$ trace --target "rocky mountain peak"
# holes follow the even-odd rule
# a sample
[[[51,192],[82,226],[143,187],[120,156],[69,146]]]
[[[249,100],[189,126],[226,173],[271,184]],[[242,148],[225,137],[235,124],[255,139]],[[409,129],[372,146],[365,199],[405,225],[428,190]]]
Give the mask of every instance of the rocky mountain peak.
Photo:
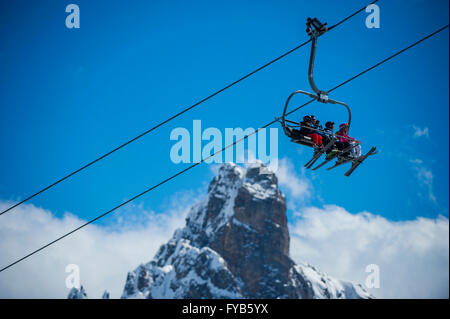
[[[330,278],[309,265],[297,265],[289,258],[289,236],[286,213],[286,199],[278,188],[278,182],[275,173],[263,164],[259,162],[244,168],[231,163],[222,165],[208,187],[208,193],[203,201],[193,206],[187,216],[185,227],[177,230],[169,241],[160,247],[153,260],[128,274],[122,298],[356,298],[366,298],[371,296],[361,287]]]

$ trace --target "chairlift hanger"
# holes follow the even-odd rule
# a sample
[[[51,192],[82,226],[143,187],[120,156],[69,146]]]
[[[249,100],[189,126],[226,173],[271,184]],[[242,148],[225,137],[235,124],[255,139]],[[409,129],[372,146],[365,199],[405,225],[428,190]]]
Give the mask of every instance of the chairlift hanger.
[[[308,18],[306,23],[307,27],[306,31],[311,39],[311,51],[309,63],[308,76],[309,83],[314,93],[301,90],[297,90],[290,94],[285,104],[282,117],[280,121],[282,125],[284,133],[291,138],[292,142],[310,147],[314,147],[315,151],[313,157],[305,165],[306,168],[311,168],[321,155],[329,151],[336,143],[337,135],[333,134],[327,144],[320,147],[315,146],[311,137],[302,135],[294,127],[301,127],[301,123],[286,119],[286,113],[291,99],[297,94],[303,94],[318,102],[326,104],[326,103],[342,105],[347,109],[348,115],[347,127],[349,128],[351,123],[351,111],[349,107],[346,103],[331,99],[327,91],[320,90],[316,85],[314,81],[313,73],[315,58],[317,43],[318,38],[322,35],[327,32],[326,23],[322,24],[317,18]],[[314,171],[335,158],[337,158],[336,164],[328,169],[332,169],[346,163],[351,162],[353,166],[344,174],[349,177],[355,169],[368,157],[377,154],[376,147],[372,147],[368,153],[354,157],[347,154],[361,143],[357,142],[350,145],[343,149],[339,150],[313,169]],[[320,133],[320,129],[309,127],[308,129]],[[297,109],[304,107],[307,103]]]
[[[298,125],[300,124],[286,119],[286,113],[290,102],[293,96],[297,94],[302,94],[322,103],[338,104],[344,106],[348,112],[348,127],[350,127],[351,121],[351,111],[349,107],[346,103],[335,100],[329,98],[328,92],[318,89],[314,81],[313,73],[317,43],[319,37],[328,31],[327,26],[326,28],[327,23],[322,24],[317,18],[308,18],[306,24],[306,33],[310,36],[312,44],[309,62],[308,77],[309,82],[312,89],[315,93],[311,93],[303,90],[297,90],[290,94],[285,104],[281,121],[284,132],[288,137],[293,138],[293,132],[292,127],[286,123],[294,123]],[[307,141],[297,140],[293,139],[294,142],[308,146],[313,146]]]

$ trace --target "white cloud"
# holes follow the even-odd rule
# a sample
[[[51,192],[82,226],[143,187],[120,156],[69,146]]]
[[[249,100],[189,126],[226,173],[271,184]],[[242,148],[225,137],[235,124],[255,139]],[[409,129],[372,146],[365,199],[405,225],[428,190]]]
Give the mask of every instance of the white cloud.
[[[220,168],[222,164],[218,164],[212,163],[210,164],[205,164],[208,165],[210,173],[211,173],[213,177],[214,176],[218,175],[219,171]]]
[[[423,136],[428,138],[429,136],[429,128],[427,127],[421,128],[414,125],[412,125],[413,131],[414,129],[414,133],[413,137],[416,138],[418,138]]]
[[[423,161],[420,159],[412,159],[411,158],[410,163],[418,165],[423,164]]]
[[[393,222],[382,217],[365,212],[354,215],[337,206],[326,206],[322,209],[316,208],[306,208],[290,226],[291,244],[291,257],[297,261],[306,261],[337,278],[364,284],[368,275],[365,271],[367,265],[376,263],[380,268],[380,288],[370,290],[376,297],[391,298],[449,298],[449,219],[442,217],[436,219],[418,218],[412,221]]]
[[[296,203],[303,202],[312,196],[313,188],[311,182],[306,178],[305,173],[305,169],[301,166],[301,175],[297,174],[297,173],[293,164],[288,158],[284,158],[279,161],[278,169],[276,173],[281,188],[286,190],[290,196],[295,197]]]
[[[413,163],[412,168],[415,172],[415,176],[419,182],[419,185],[424,188],[425,188],[428,194],[428,199],[434,203],[438,202],[437,201],[433,191],[433,178],[434,180],[433,172],[429,168],[424,165],[422,160],[420,159],[413,159],[409,161],[412,165]]]
[[[335,206],[326,206],[322,208],[305,208],[294,214],[294,220],[290,223],[291,255],[294,260],[308,262],[337,278],[364,284],[367,274],[365,270],[368,264],[377,264],[380,268],[381,288],[370,291],[377,297],[396,298],[448,297],[449,281],[449,219],[442,217],[435,219],[419,218],[413,221],[394,222],[370,213],[351,214],[343,208]],[[109,226],[91,225],[6,270],[0,274],[0,298],[65,298],[70,290],[65,287],[66,276],[65,267],[69,264],[78,264],[81,271],[81,280],[90,298],[99,298],[106,288],[114,299],[121,296],[127,272],[136,268],[139,263],[145,263],[151,260],[159,247],[169,239],[175,229],[183,226],[186,212],[194,202],[204,197],[203,190],[176,193],[167,201],[172,204],[160,214],[147,210],[140,205],[130,205],[112,215],[113,221]],[[85,222],[69,213],[62,218],[57,218],[48,211],[29,205],[23,205],[0,217],[0,267],[7,265],[35,249]],[[312,196],[313,188],[304,171],[298,174],[290,159],[284,158],[280,162],[277,174],[280,185],[287,192],[288,205],[293,205],[294,211]],[[415,165],[423,165],[422,161],[418,159],[410,161]],[[5,208],[12,203],[0,202],[0,209]]]
[[[65,273],[65,267],[69,264],[77,264],[80,268],[81,282],[90,298],[100,298],[105,289],[111,293],[111,298],[119,298],[124,286],[127,272],[135,269],[139,263],[145,263],[151,260],[159,247],[168,240],[176,228],[183,226],[187,209],[195,200],[189,196],[184,197],[177,194],[174,198],[172,206],[162,214],[147,211],[141,206],[129,206],[124,210],[118,211],[113,226],[100,226],[92,224],[0,273],[0,298],[66,298],[69,291],[64,282],[69,273]],[[2,216],[0,224],[0,267],[3,267],[86,222],[69,213],[65,214],[63,218],[57,218],[50,212],[32,205],[24,204]],[[0,201],[0,210],[11,204]]]

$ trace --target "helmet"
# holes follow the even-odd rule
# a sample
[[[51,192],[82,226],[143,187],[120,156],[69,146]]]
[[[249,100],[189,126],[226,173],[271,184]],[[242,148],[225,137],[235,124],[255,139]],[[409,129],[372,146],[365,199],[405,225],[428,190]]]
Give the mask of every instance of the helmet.
[[[335,123],[331,121],[327,121],[329,122],[326,122],[325,127],[327,128],[331,128],[334,124]]]

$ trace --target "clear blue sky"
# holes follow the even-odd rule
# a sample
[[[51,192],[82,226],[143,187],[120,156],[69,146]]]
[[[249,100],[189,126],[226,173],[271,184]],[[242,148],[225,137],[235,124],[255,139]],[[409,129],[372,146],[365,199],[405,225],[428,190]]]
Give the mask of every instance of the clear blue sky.
[[[335,1],[97,1],[77,0],[81,13],[81,28],[70,30],[65,27],[65,1],[1,1],[0,6],[0,155],[0,200],[17,200],[38,190],[142,132],[307,39],[304,22],[308,16],[317,17],[331,25],[369,2],[361,0]],[[355,213],[365,210],[393,220],[409,220],[421,216],[429,217],[448,216],[449,162],[448,29],[438,35],[333,93],[331,97],[347,102],[353,110],[352,135],[364,141],[364,149],[376,144],[381,153],[367,161],[349,179],[343,176],[344,168],[331,172],[320,171],[313,182],[316,196],[310,204],[338,204]],[[87,219],[98,215],[187,166],[170,162],[170,131],[176,127],[191,128],[193,119],[201,119],[204,127],[216,127],[222,130],[227,127],[260,127],[280,115],[285,99],[295,89],[310,89],[306,79],[309,45],[154,132],[31,201],[59,215],[67,211]],[[328,89],[442,26],[448,23],[448,1],[418,1],[380,0],[381,29],[367,29],[364,24],[366,13],[361,14],[320,38],[315,70],[317,86]],[[211,178],[209,166],[204,164],[137,200],[155,211],[162,210],[171,193],[201,186]],[[300,168],[310,157],[310,149],[298,154],[299,147],[289,142],[280,132],[279,154],[292,160]],[[329,119],[339,122],[345,119],[345,111],[316,105],[306,111],[315,114],[324,122]],[[426,185],[416,177],[415,165],[433,174],[432,191],[437,201],[430,200]],[[414,137],[414,126],[428,130],[429,136]],[[410,163],[419,158],[422,164]]]

